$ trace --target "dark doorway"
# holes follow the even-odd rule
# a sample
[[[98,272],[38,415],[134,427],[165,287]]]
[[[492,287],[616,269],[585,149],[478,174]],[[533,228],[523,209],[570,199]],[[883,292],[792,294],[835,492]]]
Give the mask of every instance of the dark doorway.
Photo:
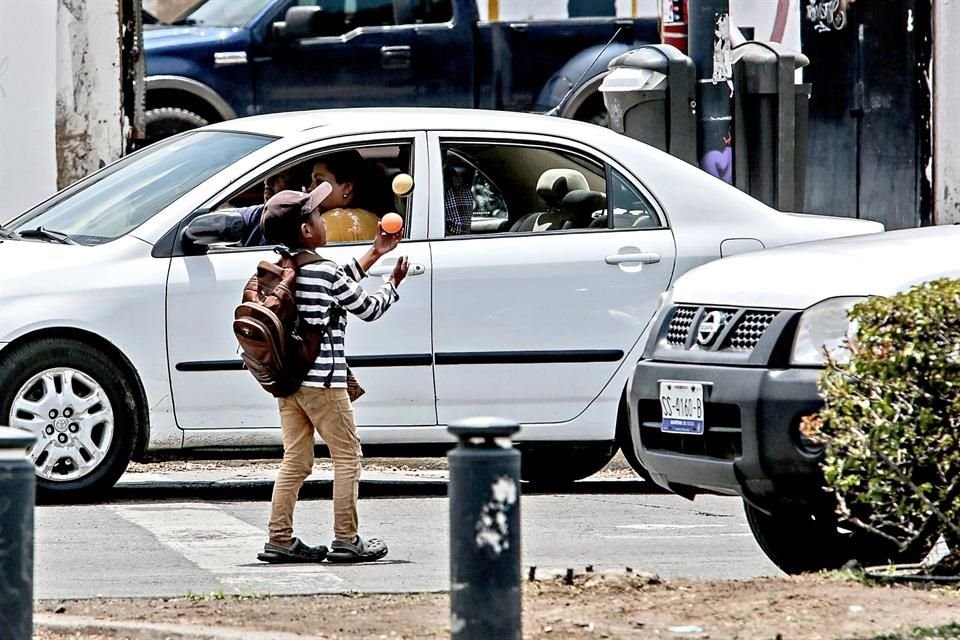
[[[890,229],[930,224],[931,210],[930,185],[925,173],[930,157],[930,94],[926,76],[930,67],[931,0],[898,0],[894,2],[851,2],[832,0],[802,0],[801,9],[803,48],[811,63],[804,70],[804,81],[812,84],[805,203],[806,212],[842,215],[880,221]]]

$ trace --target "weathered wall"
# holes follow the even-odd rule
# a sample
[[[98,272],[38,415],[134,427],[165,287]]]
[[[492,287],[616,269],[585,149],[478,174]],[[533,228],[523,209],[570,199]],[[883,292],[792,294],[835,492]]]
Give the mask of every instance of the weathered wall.
[[[55,110],[56,22],[57,0],[5,0],[0,3],[0,224],[7,221],[55,191],[57,171],[55,149]]]
[[[933,197],[934,221],[938,224],[960,223],[960,119],[956,118],[957,108],[960,103],[960,83],[957,78],[960,67],[960,50],[957,43],[957,35],[960,31],[960,0],[934,0],[933,82]]]
[[[95,3],[84,0],[59,0],[57,15],[57,92],[56,101],[58,188],[62,188],[121,156],[123,151],[123,140],[119,24],[119,0],[99,0]]]

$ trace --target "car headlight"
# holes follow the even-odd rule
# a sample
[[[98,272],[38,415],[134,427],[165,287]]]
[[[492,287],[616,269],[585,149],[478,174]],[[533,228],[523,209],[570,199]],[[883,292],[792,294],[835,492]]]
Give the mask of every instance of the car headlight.
[[[849,318],[849,314],[854,305],[866,300],[865,296],[833,298],[823,301],[809,308],[802,313],[791,353],[791,364],[798,366],[823,366],[826,362],[825,353],[829,353],[834,360],[840,363],[848,362],[851,354],[846,346],[846,339],[854,337],[856,333],[856,327]]]

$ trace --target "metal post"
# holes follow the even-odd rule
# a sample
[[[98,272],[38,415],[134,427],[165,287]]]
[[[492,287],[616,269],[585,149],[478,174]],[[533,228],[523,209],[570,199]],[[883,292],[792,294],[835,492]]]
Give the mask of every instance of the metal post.
[[[451,602],[450,626],[452,640],[521,640],[520,513],[520,453],[512,447],[510,436],[520,429],[516,422],[499,418],[473,418],[451,424],[447,430],[459,439],[459,445],[448,454],[450,477],[449,485]]]
[[[30,640],[32,636],[33,576],[33,513],[35,497],[35,475],[33,465],[26,460],[25,450],[34,443],[34,436],[28,432],[0,426],[0,586],[0,630],[4,630],[3,638],[11,640]]]
[[[732,185],[734,169],[732,116],[730,94],[732,85],[728,84],[732,76],[730,46],[730,23],[729,0],[691,0],[689,4],[689,53],[697,70],[698,86],[698,127],[700,168]]]

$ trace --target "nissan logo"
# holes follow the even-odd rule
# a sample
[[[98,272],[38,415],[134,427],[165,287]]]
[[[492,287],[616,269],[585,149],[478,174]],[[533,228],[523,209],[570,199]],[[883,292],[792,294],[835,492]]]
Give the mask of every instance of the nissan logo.
[[[698,345],[703,346],[709,345],[721,331],[726,322],[727,318],[725,312],[715,310],[708,313],[699,324],[696,341]]]

